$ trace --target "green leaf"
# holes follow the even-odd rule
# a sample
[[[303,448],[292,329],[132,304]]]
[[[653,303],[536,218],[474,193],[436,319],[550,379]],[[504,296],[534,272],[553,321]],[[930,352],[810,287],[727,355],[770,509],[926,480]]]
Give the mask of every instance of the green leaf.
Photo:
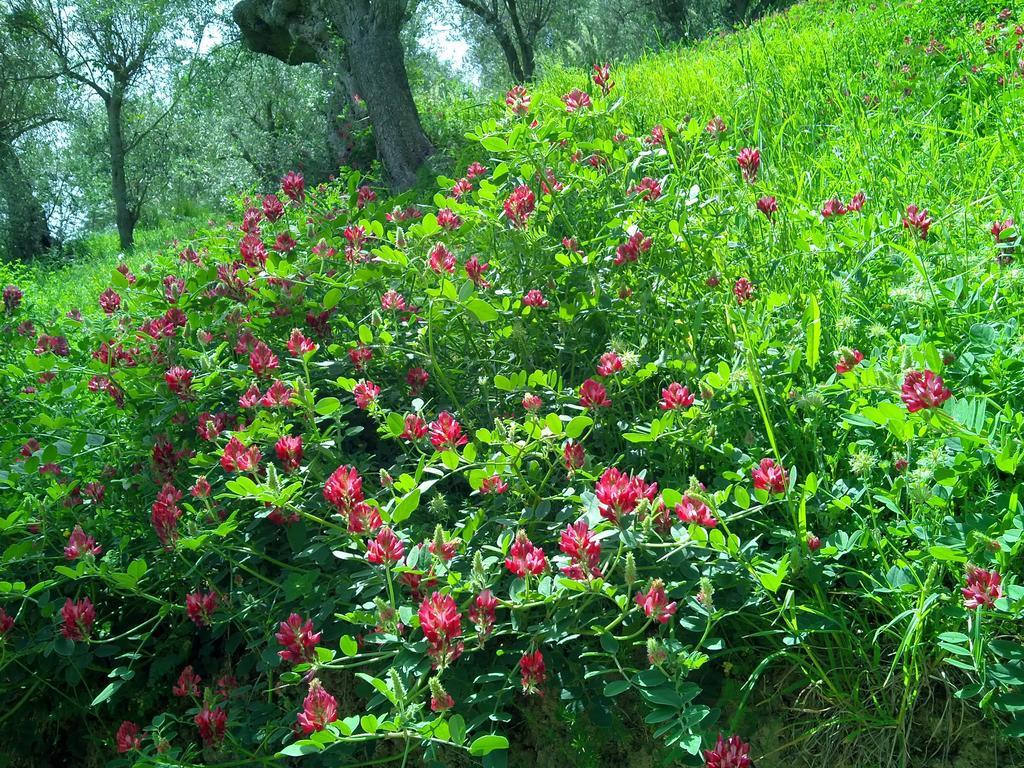
[[[339,302],[342,296],[342,292],[340,288],[335,287],[330,289],[325,295],[323,301],[323,307],[328,310],[334,308]]]
[[[404,497],[399,503],[392,514],[392,522],[396,523],[400,523],[409,518],[419,505],[421,497],[421,493],[418,487]]]
[[[621,680],[616,680],[605,685],[603,692],[605,696],[611,698],[620,695],[631,688],[629,681]]]
[[[464,743],[466,735],[466,726],[464,718],[460,715],[456,714],[448,719],[451,741],[459,746]]]
[[[379,726],[378,718],[372,714],[365,714],[360,719],[360,723],[364,731],[371,734],[376,732]]]
[[[549,431],[554,435],[559,435],[562,431],[562,422],[558,415],[550,412],[545,418],[545,424]]]
[[[321,751],[321,747],[314,742],[307,740],[303,740],[287,746],[278,753],[281,756],[300,756],[317,753]]]
[[[821,337],[821,322],[820,309],[815,294],[810,294],[808,308],[804,318],[804,328],[806,339],[806,347],[805,356],[809,366],[812,370],[817,367],[819,361]]]
[[[358,654],[359,648],[358,643],[355,639],[348,635],[343,635],[340,640],[339,645],[340,649],[345,655],[350,657]]]
[[[945,546],[933,546],[928,549],[929,554],[937,560],[947,562],[967,562],[967,555],[951,547]]]
[[[508,144],[503,138],[496,136],[489,136],[481,139],[481,144],[483,148],[489,152],[502,152],[508,150]]]
[[[479,737],[472,742],[469,749],[470,755],[479,757],[488,754],[494,750],[507,749],[509,745],[508,739],[502,736],[492,734]]]
[[[332,414],[337,411],[340,406],[340,399],[333,397],[326,397],[321,399],[316,403],[315,410],[318,415],[326,416]]]
[[[366,324],[361,324],[358,328],[358,337],[360,342],[367,345],[371,344],[373,341],[373,334],[371,329]]]
[[[565,433],[568,438],[575,439],[579,438],[587,428],[593,424],[593,419],[587,416],[580,415],[573,418],[569,421],[565,428]]]
[[[466,306],[475,316],[481,323],[486,323],[496,321],[499,317],[498,313],[492,305],[482,299],[476,298],[471,298],[466,302]]]

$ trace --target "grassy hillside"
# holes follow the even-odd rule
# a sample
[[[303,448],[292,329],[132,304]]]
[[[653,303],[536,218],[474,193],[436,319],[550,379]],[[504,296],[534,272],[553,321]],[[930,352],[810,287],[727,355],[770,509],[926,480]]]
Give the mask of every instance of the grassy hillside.
[[[456,174],[396,199],[372,199],[356,176],[310,191],[288,177],[274,200],[240,203],[234,224],[213,223],[162,247],[148,239],[121,272],[111,250],[64,268],[11,275],[26,295],[6,299],[0,390],[9,412],[0,429],[0,534],[6,575],[0,593],[0,695],[20,703],[7,727],[30,766],[41,743],[99,764],[122,765],[320,765],[545,766],[558,764],[751,768],[743,750],[716,737],[741,736],[757,768],[982,768],[1024,765],[1024,508],[1019,499],[1024,450],[1024,284],[1018,267],[1024,19],[989,2],[802,3],[739,33],[595,73],[558,71],[469,125]],[[62,690],[58,705],[36,689]],[[86,597],[99,618],[82,619]]]

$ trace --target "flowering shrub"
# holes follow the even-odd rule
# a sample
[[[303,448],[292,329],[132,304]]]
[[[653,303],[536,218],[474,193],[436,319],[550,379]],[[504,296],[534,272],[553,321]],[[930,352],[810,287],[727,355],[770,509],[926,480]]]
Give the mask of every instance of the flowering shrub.
[[[3,289],[4,391],[12,416],[4,425],[4,581],[0,582],[0,659],[5,697],[35,716],[49,706],[67,721],[95,711],[106,730],[94,738],[114,764],[248,765],[290,756],[311,764],[446,763],[467,757],[502,766],[528,713],[555,701],[596,722],[635,706],[669,761],[733,768],[752,765],[760,748],[735,730],[716,693],[726,665],[739,667],[752,687],[770,664],[784,659],[831,708],[905,727],[914,702],[944,668],[948,695],[976,702],[1009,734],[1023,736],[1020,558],[1024,519],[1015,488],[1024,418],[1015,408],[1016,370],[994,352],[1000,330],[984,309],[1020,287],[999,282],[1016,241],[1003,211],[983,211],[987,278],[969,292],[932,249],[949,237],[938,201],[879,210],[872,188],[798,208],[775,184],[777,158],[713,114],[677,127],[620,125],[614,71],[602,64],[562,96],[510,89],[502,113],[472,132],[480,153],[459,180],[442,178],[432,202],[388,201],[357,176],[311,190],[292,172],[274,194],[241,200],[236,223],[209,229],[138,271],[114,269],[88,318],[48,319],[25,285]],[[834,237],[835,275],[871,268],[895,282],[920,279],[929,291],[883,309],[890,326],[879,333],[829,320],[839,290],[813,249]],[[736,230],[764,239],[769,255],[756,259],[728,243]],[[799,243],[807,258],[782,260],[774,254]],[[1003,28],[995,47],[1014,48],[1016,37]]]

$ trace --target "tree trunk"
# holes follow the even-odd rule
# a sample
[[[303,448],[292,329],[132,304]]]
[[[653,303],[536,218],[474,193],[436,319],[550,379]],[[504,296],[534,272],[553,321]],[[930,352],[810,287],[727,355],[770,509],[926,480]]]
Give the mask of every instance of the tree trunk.
[[[6,204],[6,252],[10,259],[25,260],[40,255],[54,245],[44,210],[34,195],[31,186],[13,146],[5,142],[0,144],[0,191]]]
[[[134,240],[134,228],[136,221],[136,214],[129,203],[125,165],[126,154],[122,120],[124,89],[122,84],[115,83],[106,101],[106,107],[108,122],[108,146],[110,155],[112,190],[116,222],[121,250],[128,251],[132,249]]]
[[[402,191],[414,185],[421,167],[434,150],[422,127],[409,83],[400,36],[400,20],[389,14],[370,9],[363,12],[350,8],[345,11],[345,38],[356,86],[365,102],[372,126],[377,150],[389,178],[389,183],[394,191]]]
[[[327,107],[327,147],[330,154],[329,172],[334,173],[344,166],[357,167],[358,163],[354,157],[356,122],[366,117],[365,110],[357,101],[358,92],[356,88],[348,59],[344,54],[332,51],[321,56],[321,70],[328,92]]]
[[[511,75],[515,83],[523,83],[527,80],[532,78],[532,72],[527,76],[518,53],[511,38],[503,27],[500,20],[496,19],[489,25],[503,53]]]

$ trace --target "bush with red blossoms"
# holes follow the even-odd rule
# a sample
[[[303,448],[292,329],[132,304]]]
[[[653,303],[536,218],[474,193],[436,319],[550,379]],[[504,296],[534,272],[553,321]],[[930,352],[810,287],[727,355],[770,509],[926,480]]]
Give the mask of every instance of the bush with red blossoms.
[[[748,768],[777,747],[759,726],[770,692],[806,732],[853,743],[860,727],[903,736],[954,712],[1006,734],[1024,733],[1021,564],[1024,419],[1019,382],[1021,281],[1008,257],[1016,244],[1014,195],[996,195],[1011,154],[988,154],[1020,113],[1015,23],[988,21],[992,44],[907,21],[913,45],[868,54],[851,47],[863,77],[829,80],[795,57],[822,119],[782,124],[772,78],[750,51],[758,76],[734,104],[710,81],[699,100],[632,104],[635,81],[629,68],[560,72],[555,83],[512,87],[468,133],[449,177],[389,199],[382,180],[344,170],[337,181],[315,186],[296,171],[237,202],[231,225],[211,223],[149,260],[105,269],[79,316],[51,310],[29,281],[4,274],[0,389],[8,416],[0,426],[0,691],[10,706],[4,738],[39,752],[50,733],[74,733],[92,762],[128,765],[451,765],[520,763],[536,754],[533,730],[553,749],[608,725],[651,763]],[[926,105],[950,125],[920,133],[913,163],[885,154],[886,174],[858,166],[860,140],[830,127],[853,112],[866,130],[917,102],[903,96],[903,59],[937,96]],[[961,199],[912,164],[962,143],[992,172]],[[850,166],[820,169],[785,151],[806,133]],[[837,39],[866,18],[889,40],[888,13],[843,8]],[[959,141],[982,120],[988,139]],[[987,744],[1013,765],[1012,746]]]

